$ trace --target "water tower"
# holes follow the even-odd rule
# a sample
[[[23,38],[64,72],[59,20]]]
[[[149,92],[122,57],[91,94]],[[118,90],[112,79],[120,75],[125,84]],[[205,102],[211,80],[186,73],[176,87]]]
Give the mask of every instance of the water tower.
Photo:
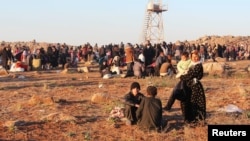
[[[164,42],[164,33],[163,22],[162,13],[168,10],[166,9],[164,9],[162,4],[162,0],[149,0],[149,1],[146,8],[145,16],[145,20],[143,32],[143,37],[142,37],[143,42],[147,41],[148,40],[153,44],[158,43],[162,43],[163,40]]]

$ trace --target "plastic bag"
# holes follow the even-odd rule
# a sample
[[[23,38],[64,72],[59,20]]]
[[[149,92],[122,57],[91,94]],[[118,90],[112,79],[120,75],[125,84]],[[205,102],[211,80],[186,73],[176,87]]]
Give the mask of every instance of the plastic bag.
[[[230,113],[234,112],[238,112],[242,113],[243,111],[243,110],[239,108],[235,105],[231,104],[227,104],[229,105],[225,106],[224,110],[226,110],[224,111]]]

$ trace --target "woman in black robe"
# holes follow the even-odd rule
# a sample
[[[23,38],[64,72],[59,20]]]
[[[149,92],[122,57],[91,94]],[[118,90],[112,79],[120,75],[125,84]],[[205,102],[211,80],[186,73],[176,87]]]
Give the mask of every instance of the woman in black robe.
[[[196,123],[200,121],[204,122],[206,118],[206,99],[205,94],[202,83],[199,81],[202,79],[203,75],[203,67],[201,62],[200,61],[200,57],[197,51],[193,51],[191,54],[192,65],[189,69],[187,74],[181,76],[180,79],[184,82],[187,87],[184,88],[184,92],[186,95],[186,99],[183,101],[181,101],[181,108],[185,123]]]

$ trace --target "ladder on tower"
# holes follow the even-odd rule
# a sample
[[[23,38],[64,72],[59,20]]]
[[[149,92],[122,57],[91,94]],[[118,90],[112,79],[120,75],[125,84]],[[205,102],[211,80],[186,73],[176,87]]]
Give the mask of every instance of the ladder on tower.
[[[149,26],[150,16],[148,12],[147,11],[146,9],[145,13],[144,24],[143,35],[143,39],[144,41],[149,40],[147,36],[149,34],[147,34]]]
[[[145,13],[143,29],[142,33],[143,35],[141,36],[143,41],[144,42],[148,40],[153,43],[158,43],[164,40],[164,34],[162,14],[164,12],[168,10],[166,9],[164,9],[161,0],[149,0],[149,2],[146,8]]]

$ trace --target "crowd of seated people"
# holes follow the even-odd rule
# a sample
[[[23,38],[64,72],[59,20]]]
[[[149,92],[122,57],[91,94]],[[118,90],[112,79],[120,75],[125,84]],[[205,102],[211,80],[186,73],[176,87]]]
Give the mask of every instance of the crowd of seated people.
[[[191,44],[187,43],[177,44],[171,43],[167,44],[164,40],[162,43],[154,44],[147,40],[144,44],[133,44],[129,43],[123,44],[123,41],[119,44],[111,44],[98,46],[96,43],[94,46],[88,43],[78,46],[72,46],[65,44],[48,44],[48,46],[42,47],[40,46],[31,48],[26,45],[21,46],[19,45],[12,46],[9,44],[1,44],[0,49],[0,54],[1,66],[7,70],[11,69],[11,64],[18,62],[19,66],[25,66],[23,70],[33,70],[33,59],[39,59],[42,70],[53,69],[63,69],[66,67],[77,67],[79,62],[95,62],[99,63],[99,70],[102,77],[106,74],[112,75],[115,74],[121,74],[125,77],[133,76],[137,78],[143,78],[146,76],[164,76],[176,73],[172,61],[174,60],[176,65],[180,60],[180,56],[184,51],[189,53],[193,50],[198,50],[201,57],[201,61],[203,62],[209,59],[215,60],[216,57],[224,58],[228,61],[232,61],[250,59],[249,50],[247,47],[234,45],[206,44]]]

